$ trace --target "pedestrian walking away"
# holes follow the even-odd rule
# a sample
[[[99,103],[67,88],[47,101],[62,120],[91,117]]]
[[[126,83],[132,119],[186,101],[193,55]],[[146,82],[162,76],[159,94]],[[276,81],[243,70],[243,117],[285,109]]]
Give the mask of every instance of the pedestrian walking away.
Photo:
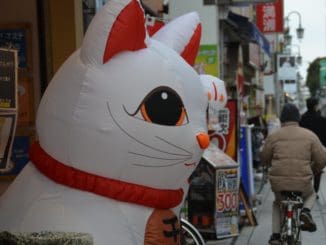
[[[315,203],[316,195],[312,185],[312,180],[314,172],[320,172],[326,165],[326,149],[321,143],[317,136],[311,131],[299,126],[300,116],[299,111],[295,105],[289,103],[284,105],[280,116],[281,128],[271,134],[267,137],[261,153],[261,161],[265,164],[270,167],[269,174],[269,178],[272,190],[275,196],[272,212],[272,235],[270,239],[270,244],[280,244],[280,229],[281,215],[280,204],[285,198],[281,191],[294,191],[302,193],[303,203],[303,207],[300,216],[300,221],[303,223],[300,229],[312,232],[316,230],[316,225],[312,218],[310,211]]]
[[[323,145],[326,146],[326,118],[323,118],[318,110],[319,100],[316,98],[311,97],[306,100],[307,111],[302,115],[299,125],[310,130],[316,134]],[[318,193],[320,185],[320,182],[321,176],[323,172],[321,171],[314,175],[313,181],[314,183],[314,189],[317,195],[317,199],[319,198]]]

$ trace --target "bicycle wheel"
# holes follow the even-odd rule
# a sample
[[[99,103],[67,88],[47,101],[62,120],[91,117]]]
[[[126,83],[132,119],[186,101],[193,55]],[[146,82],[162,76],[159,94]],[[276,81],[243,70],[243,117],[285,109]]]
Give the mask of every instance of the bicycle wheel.
[[[295,245],[294,237],[292,236],[288,236],[287,239],[287,245]]]
[[[281,244],[284,245],[288,245],[293,243],[291,243],[292,237],[292,235],[288,235],[290,234],[288,232],[290,228],[292,232],[292,228],[289,227],[288,225],[289,225],[288,221],[286,217],[285,216],[281,226]]]
[[[299,211],[296,207],[294,210],[294,214],[295,220],[292,228],[293,230],[294,240],[294,244],[297,245],[301,245],[301,231],[300,227],[301,223],[299,217]]]
[[[181,219],[181,230],[180,235],[181,245],[205,245],[205,242],[198,230],[189,222],[186,220],[182,218]]]
[[[283,224],[281,228],[281,244],[284,245],[301,245],[301,238],[300,229],[296,220],[292,220],[291,225],[291,235],[288,234],[288,231],[289,227],[287,226],[288,224],[285,219],[285,223],[284,221]]]

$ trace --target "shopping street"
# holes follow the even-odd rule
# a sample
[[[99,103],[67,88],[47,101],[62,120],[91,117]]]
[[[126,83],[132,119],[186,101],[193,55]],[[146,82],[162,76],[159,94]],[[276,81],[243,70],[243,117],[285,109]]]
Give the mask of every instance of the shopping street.
[[[177,244],[183,233],[179,233],[178,214],[205,235],[206,243],[222,245],[267,244],[271,233],[273,193],[268,182],[261,189],[256,187],[259,179],[256,172],[262,168],[260,156],[266,137],[281,127],[281,108],[290,102],[298,108],[297,118],[309,108],[306,98],[318,96],[321,116],[326,118],[326,56],[321,51],[314,57],[304,57],[300,46],[311,29],[305,22],[311,14],[301,15],[302,10],[289,8],[285,0],[236,1],[232,0],[85,0],[81,1],[13,0],[2,2],[0,16],[0,232],[78,231],[88,234],[90,244],[164,244]],[[312,211],[318,230],[313,233],[303,232],[303,244],[326,244],[326,174],[325,170],[318,199]],[[294,147],[297,139],[282,145]],[[308,155],[306,167],[315,158]],[[309,152],[315,145],[301,147]]]

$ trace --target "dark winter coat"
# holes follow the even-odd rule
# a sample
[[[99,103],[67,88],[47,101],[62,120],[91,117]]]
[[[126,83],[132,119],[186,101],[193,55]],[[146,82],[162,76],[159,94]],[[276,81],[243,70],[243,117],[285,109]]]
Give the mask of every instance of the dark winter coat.
[[[324,146],[326,146],[326,119],[322,117],[321,117],[320,113],[312,110],[310,112],[309,110],[303,114],[299,123],[301,127],[307,128],[308,129],[312,131],[317,135]]]
[[[313,176],[313,172],[320,172],[326,165],[326,150],[321,143],[316,135],[311,131],[301,127],[297,122],[285,122],[281,128],[267,137],[261,154],[261,162],[269,166],[270,166],[269,177],[271,185],[273,191],[291,190],[298,191],[304,191],[311,187],[311,181]]]

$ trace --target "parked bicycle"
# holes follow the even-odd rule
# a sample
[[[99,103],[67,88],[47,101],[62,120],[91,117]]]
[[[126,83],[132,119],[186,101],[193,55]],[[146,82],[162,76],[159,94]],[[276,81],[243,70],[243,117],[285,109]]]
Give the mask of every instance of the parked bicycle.
[[[181,217],[180,223],[181,221],[181,236],[180,234],[181,241],[181,245],[205,245],[205,242],[203,238],[197,229],[188,221],[182,218]]]
[[[301,245],[301,228],[300,230],[301,223],[299,218],[300,212],[303,206],[302,192],[288,191],[284,191],[280,193],[286,197],[286,199],[281,201],[281,210],[283,218],[281,222],[281,245]]]
[[[255,188],[256,194],[260,194],[268,180],[268,168],[260,161],[260,157],[259,155],[264,142],[266,129],[264,127],[258,126],[253,126],[251,130],[252,146],[252,153],[253,165],[255,177]]]

